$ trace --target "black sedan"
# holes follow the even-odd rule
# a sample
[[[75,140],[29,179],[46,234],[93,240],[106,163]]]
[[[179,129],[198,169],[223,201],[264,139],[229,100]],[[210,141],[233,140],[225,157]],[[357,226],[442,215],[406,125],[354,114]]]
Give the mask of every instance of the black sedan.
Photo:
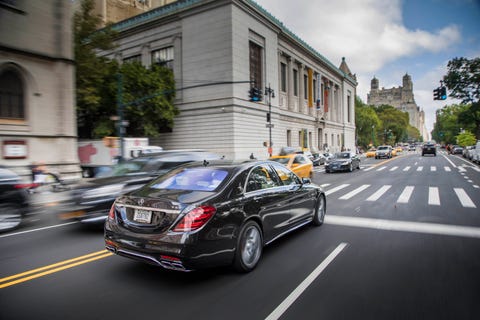
[[[23,184],[19,175],[9,169],[0,167],[0,232],[4,232],[12,230],[20,226],[23,220],[23,218],[30,206],[29,195],[27,191],[31,186],[31,184]]]
[[[239,272],[248,272],[255,268],[260,259],[264,246],[289,232],[307,224],[322,225],[326,210],[326,199],[323,190],[306,178],[302,180],[286,167],[273,161],[250,161],[240,162],[212,161],[181,166],[158,178],[138,190],[117,198],[105,223],[105,247],[116,254],[170,269],[182,271],[189,271],[207,267],[231,265]]]
[[[347,171],[351,172],[355,169],[360,169],[360,158],[353,152],[348,151],[344,152],[335,153],[331,159],[326,162],[325,167],[325,172],[328,173],[338,171]]]

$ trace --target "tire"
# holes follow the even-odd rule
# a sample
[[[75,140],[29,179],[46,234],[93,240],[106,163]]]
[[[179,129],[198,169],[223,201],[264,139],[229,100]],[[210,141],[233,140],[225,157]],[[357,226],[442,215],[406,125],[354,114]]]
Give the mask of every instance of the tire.
[[[329,169],[325,169],[325,173],[330,173],[330,170]]]
[[[14,203],[6,203],[0,205],[0,233],[16,229],[22,224],[23,216],[22,208],[18,205]]]
[[[315,209],[312,221],[312,225],[319,226],[323,224],[325,215],[326,213],[326,203],[325,196],[321,193],[316,203]]]
[[[244,273],[252,271],[256,266],[261,257],[263,249],[263,239],[261,230],[259,226],[255,221],[249,220],[243,226],[239,234],[233,265],[234,269],[239,272]]]
[[[353,170],[353,164],[351,163],[350,162],[349,169],[348,168],[349,172],[352,172]]]

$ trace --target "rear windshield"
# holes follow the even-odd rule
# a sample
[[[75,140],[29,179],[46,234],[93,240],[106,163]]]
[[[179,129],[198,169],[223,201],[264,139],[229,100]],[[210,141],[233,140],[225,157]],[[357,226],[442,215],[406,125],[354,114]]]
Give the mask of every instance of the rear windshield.
[[[380,148],[379,146],[377,150],[387,150],[390,148],[387,146],[380,146]]]
[[[155,189],[180,190],[205,191],[213,191],[226,179],[228,172],[224,170],[208,168],[186,168],[175,173],[163,176],[153,184],[150,188]]]

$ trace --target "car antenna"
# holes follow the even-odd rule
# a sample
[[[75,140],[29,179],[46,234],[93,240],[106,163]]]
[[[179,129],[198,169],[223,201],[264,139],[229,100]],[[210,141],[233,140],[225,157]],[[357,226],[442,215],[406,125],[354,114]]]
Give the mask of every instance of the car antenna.
[[[204,159],[203,164],[205,167],[209,165],[209,163],[206,159],[205,161]]]

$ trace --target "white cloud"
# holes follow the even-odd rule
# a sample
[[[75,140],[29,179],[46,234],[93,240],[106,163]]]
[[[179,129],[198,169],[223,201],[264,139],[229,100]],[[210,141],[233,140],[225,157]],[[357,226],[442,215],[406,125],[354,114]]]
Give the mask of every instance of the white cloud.
[[[404,24],[402,18],[402,0],[385,1],[381,0],[338,0],[334,1],[288,0],[254,0],[260,5],[282,22],[287,27],[328,59],[335,65],[339,65],[342,57],[346,57],[347,62],[352,72],[356,73],[358,82],[357,93],[366,102],[367,94],[370,90],[370,81],[375,74],[380,79],[381,87],[390,88],[402,85],[402,78],[406,71],[412,74],[416,66],[410,66],[403,70],[399,69],[389,74],[383,74],[379,77],[383,67],[396,61],[401,58],[412,57],[428,52],[437,53],[456,45],[461,39],[460,28],[455,25],[449,25],[433,32],[418,29],[410,30]],[[429,133],[433,128],[435,110],[441,108],[447,103],[455,103],[448,101],[434,101],[432,91],[446,72],[446,61],[444,65],[434,67],[424,75],[413,74],[414,92],[416,103],[425,111],[426,119],[426,126]]]
[[[453,25],[447,26],[433,33],[423,30],[410,30],[403,26],[401,0],[388,1],[368,0],[359,1],[355,0],[319,1],[303,0],[255,0],[259,4],[276,17],[288,28],[330,60],[334,65],[339,65],[342,57],[346,57],[351,70],[356,73],[373,73],[380,69],[386,64],[399,58],[418,54],[425,51],[430,52],[438,52],[454,44],[460,40],[460,31],[458,26]]]

